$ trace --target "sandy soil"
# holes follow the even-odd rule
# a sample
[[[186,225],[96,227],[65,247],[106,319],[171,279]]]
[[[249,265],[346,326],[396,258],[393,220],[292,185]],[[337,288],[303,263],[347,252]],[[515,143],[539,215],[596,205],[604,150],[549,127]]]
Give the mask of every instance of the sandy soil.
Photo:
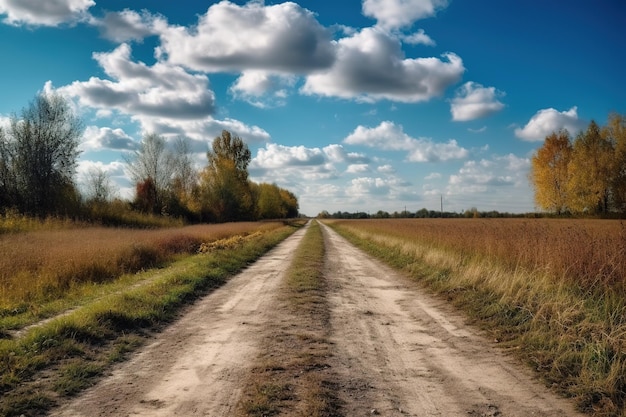
[[[327,255],[326,270],[331,318],[331,340],[334,351],[330,361],[340,400],[338,415],[353,416],[379,415],[388,416],[578,416],[571,403],[552,394],[513,359],[507,357],[478,331],[465,325],[462,317],[443,302],[426,295],[406,278],[370,258],[328,228],[323,226]],[[79,397],[55,411],[54,416],[225,416],[233,414],[241,393],[241,384],[258,355],[260,342],[270,327],[266,322],[282,310],[273,308],[283,275],[304,232],[300,230],[260,260],[190,309],[188,313],[105,379]]]

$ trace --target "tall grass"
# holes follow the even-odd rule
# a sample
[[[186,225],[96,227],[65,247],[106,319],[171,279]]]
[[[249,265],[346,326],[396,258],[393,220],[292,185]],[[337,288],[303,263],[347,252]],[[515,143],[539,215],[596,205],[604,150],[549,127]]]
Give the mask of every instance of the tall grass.
[[[36,317],[41,304],[65,297],[90,285],[111,282],[121,275],[131,273],[161,265],[173,259],[180,254],[191,254],[197,252],[203,244],[234,236],[248,235],[256,231],[273,229],[282,226],[282,223],[259,223],[249,222],[214,225],[201,225],[151,230],[120,229],[99,227],[61,228],[19,233],[0,234],[0,318],[23,313],[28,310]]]
[[[553,386],[566,395],[574,397],[582,410],[598,416],[626,416],[626,229],[619,221],[593,220],[504,219],[478,220],[422,220],[329,221],[329,224],[367,250],[415,277],[469,312],[477,321],[485,326],[502,345],[517,352]]]

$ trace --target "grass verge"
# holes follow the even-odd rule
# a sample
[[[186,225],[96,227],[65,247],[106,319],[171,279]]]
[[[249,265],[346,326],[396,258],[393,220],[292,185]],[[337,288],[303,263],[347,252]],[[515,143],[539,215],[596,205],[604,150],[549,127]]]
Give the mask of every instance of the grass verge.
[[[580,410],[595,416],[610,417],[626,417],[626,297],[621,286],[612,287],[605,285],[592,287],[577,283],[568,278],[558,278],[541,268],[508,267],[496,259],[483,256],[464,256],[457,251],[431,244],[420,239],[393,233],[390,224],[384,236],[359,226],[359,222],[330,222],[326,223],[360,248],[411,276],[467,312],[471,318],[489,332],[502,347],[515,353],[536,370],[549,386],[564,395],[574,398]]]
[[[181,259],[160,272],[158,277],[141,286],[131,286],[126,291],[118,292],[103,297],[71,313],[32,329],[19,339],[11,340],[0,340],[0,416],[39,416],[48,411],[61,398],[73,395],[89,386],[112,364],[125,358],[128,353],[142,344],[150,335],[172,321],[184,306],[222,284],[232,275],[259,257],[295,231],[295,227],[287,225],[240,242],[236,245]],[[149,275],[155,271],[147,271],[142,274]]]
[[[331,370],[328,361],[331,354],[331,345],[328,339],[330,331],[330,313],[326,298],[327,285],[323,275],[324,259],[324,245],[322,233],[318,224],[313,221],[298,248],[293,261],[287,273],[276,308],[283,320],[278,319],[269,325],[270,330],[263,342],[263,349],[244,387],[238,410],[239,415],[260,417],[283,415],[295,416],[328,417],[341,415]]]

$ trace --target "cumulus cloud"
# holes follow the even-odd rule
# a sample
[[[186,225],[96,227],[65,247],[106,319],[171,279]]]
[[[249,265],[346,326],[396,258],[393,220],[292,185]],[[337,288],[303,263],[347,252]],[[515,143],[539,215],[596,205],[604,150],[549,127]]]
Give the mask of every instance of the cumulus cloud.
[[[423,29],[419,29],[419,31],[409,35],[404,34],[400,35],[401,40],[405,43],[413,45],[423,44],[429,46],[435,46],[435,41],[431,37],[427,35]]]
[[[354,164],[366,164],[370,162],[370,158],[365,155],[361,153],[351,152],[347,152],[343,146],[339,144],[332,144],[323,148],[323,151],[327,158],[330,162],[339,163],[344,162]]]
[[[175,136],[184,136],[195,140],[198,144],[198,152],[206,152],[208,144],[224,130],[228,130],[242,137],[247,143],[264,142],[270,140],[270,135],[263,129],[257,126],[250,126],[231,118],[217,120],[212,117],[215,107],[215,98],[207,76],[203,74],[191,74],[179,66],[159,61],[150,66],[142,62],[134,62],[131,58],[131,47],[127,44],[122,44],[110,53],[94,53],[95,59],[111,79],[92,77],[87,81],[76,81],[69,85],[58,88],[57,92],[76,99],[81,105],[97,110],[99,115],[110,115],[114,112],[129,117],[140,124],[144,133],[157,133],[168,137]]]
[[[455,121],[467,121],[485,117],[504,109],[504,104],[497,99],[505,94],[498,91],[493,87],[485,87],[480,84],[469,81],[465,83],[457,90],[456,95],[451,101],[451,107],[452,119]]]
[[[7,24],[13,25],[44,26],[58,26],[65,23],[74,23],[81,20],[85,20],[89,18],[88,9],[95,5],[95,1],[90,0],[0,0],[0,15],[5,15],[2,21]]]
[[[136,41],[141,41],[146,37],[156,35],[162,30],[167,27],[167,22],[163,17],[152,14],[144,9],[141,13],[132,10],[126,9],[119,12],[107,12],[102,19],[92,19],[91,23],[99,28],[103,37],[118,43],[121,43],[133,40]]]
[[[227,130],[239,136],[248,144],[261,143],[266,142],[270,140],[270,134],[259,126],[250,126],[236,119],[228,118],[222,120],[214,119],[210,117],[187,120],[177,119],[167,119],[160,117],[147,117],[143,117],[137,118],[140,122],[144,132],[156,133],[168,137],[184,136],[193,139],[195,144],[194,151],[199,152],[206,152],[215,137],[220,135],[223,130]]]
[[[528,188],[528,172],[531,160],[511,154],[502,156],[495,156],[490,159],[486,159],[466,161],[456,174],[450,176],[447,191],[448,196],[463,196],[468,197],[472,194],[483,194],[483,196],[473,196],[478,200],[492,200],[494,195],[507,195],[504,191],[495,192],[494,188],[509,187],[511,196],[515,194],[515,189]],[[504,205],[509,205],[509,201],[500,201]],[[512,197],[513,201],[520,198]],[[526,199],[527,194],[523,194]]]
[[[151,67],[142,62],[133,62],[131,58],[131,47],[127,44],[122,44],[110,53],[93,53],[94,58],[112,80],[91,77],[88,81],[76,81],[67,86],[59,88],[60,93],[77,98],[82,105],[98,109],[102,108],[115,109],[122,113],[137,116],[153,116],[177,119],[190,119],[210,115],[214,110],[214,93],[210,90],[208,76],[188,73],[181,67],[158,62]]]
[[[363,0],[362,9],[364,15],[373,18],[377,20],[377,24],[383,27],[393,29],[412,25],[415,21],[429,17],[434,16],[438,10],[447,7],[447,0]]]
[[[346,189],[346,193],[354,197],[358,197],[374,195],[375,196],[386,195],[390,193],[391,187],[389,181],[381,178],[360,177],[352,180],[350,184]]]
[[[347,173],[354,174],[359,174],[364,173],[370,171],[370,168],[368,164],[350,164],[346,170]]]
[[[126,177],[125,170],[126,166],[125,162],[118,161],[114,161],[107,163],[103,163],[102,161],[82,160],[77,163],[77,173],[79,178],[84,178],[88,176],[90,172],[96,170],[100,170],[106,173],[111,178],[122,179]]]
[[[255,158],[255,166],[271,169],[276,168],[282,168],[292,166],[322,165],[325,161],[324,152],[318,148],[309,148],[302,146],[296,146],[292,147],[275,144],[267,144],[265,148],[260,148]]]
[[[443,93],[445,89],[459,80],[465,70],[461,58],[453,53],[445,53],[441,59],[433,57],[411,59],[405,58],[398,38],[383,30],[376,28],[365,28],[356,34],[337,41],[337,59],[329,69],[321,70],[307,76],[305,83],[301,90],[303,94],[336,97],[371,102],[383,99],[402,102],[415,102],[426,101]]]
[[[171,26],[162,31],[160,53],[166,55],[169,62],[181,65],[195,70],[208,72],[258,70],[289,73],[304,73],[328,67],[334,59],[334,49],[331,41],[332,33],[317,21],[313,13],[292,2],[266,6],[260,1],[250,2],[242,6],[226,1],[222,1],[213,5],[200,17],[197,25],[191,28]]]
[[[329,161],[326,153],[321,148],[308,148],[304,146],[287,146],[269,143],[265,147],[258,150],[257,154],[252,160],[249,166],[250,175],[256,180],[263,182],[274,182],[284,184],[292,184],[297,177],[298,184],[302,184],[301,180],[310,181],[327,180],[337,178],[338,174],[333,164]]]
[[[132,150],[137,149],[137,142],[133,140],[130,136],[125,133],[123,129],[118,128],[114,129],[107,127],[87,126],[83,135],[83,139],[82,148],[86,150],[100,150],[104,149],[115,150]]]
[[[560,112],[553,108],[539,110],[529,121],[524,127],[515,129],[515,135],[522,140],[531,141],[542,141],[551,133],[566,129],[573,135],[584,128],[585,123],[579,119],[576,105],[567,111]]]
[[[251,70],[249,71],[244,71],[229,90],[236,98],[246,101],[256,107],[263,108],[268,108],[282,106],[286,104],[286,98],[293,87],[297,79],[295,75],[281,74],[273,74],[267,71]]]
[[[375,128],[368,128],[363,126],[359,126],[348,136],[344,139],[344,143],[355,145],[362,145],[384,150],[399,151],[407,151],[407,160],[414,162],[434,162],[465,158],[470,154],[468,150],[462,147],[454,140],[450,140],[445,143],[438,143],[434,142],[429,138],[422,138],[416,139],[411,137],[404,132],[402,127],[390,121],[385,121]]]

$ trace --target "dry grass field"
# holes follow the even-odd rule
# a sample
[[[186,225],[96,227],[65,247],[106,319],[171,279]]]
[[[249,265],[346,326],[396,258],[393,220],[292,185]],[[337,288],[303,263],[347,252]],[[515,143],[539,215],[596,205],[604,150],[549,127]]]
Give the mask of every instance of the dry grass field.
[[[409,274],[468,311],[476,322],[483,325],[503,347],[517,353],[544,377],[546,382],[565,395],[575,397],[581,409],[598,416],[626,416],[626,225],[620,221],[602,220],[509,219],[369,219],[365,220],[330,220],[325,222],[363,248]]]
[[[201,245],[229,237],[247,235],[259,230],[268,230],[279,227],[283,223],[236,223],[213,225],[202,225],[146,230],[93,227],[50,222],[39,225],[39,230],[23,232],[9,232],[0,234],[0,317],[31,309],[36,309],[38,305],[68,296],[74,291],[84,290],[86,285],[110,282],[122,275],[161,265],[178,255],[196,253]]]

